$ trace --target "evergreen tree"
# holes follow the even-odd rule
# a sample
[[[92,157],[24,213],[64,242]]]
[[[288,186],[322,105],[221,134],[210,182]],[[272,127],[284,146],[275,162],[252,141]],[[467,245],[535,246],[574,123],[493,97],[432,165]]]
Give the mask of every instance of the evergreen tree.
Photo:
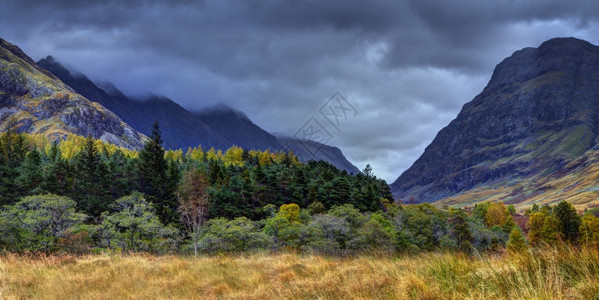
[[[137,166],[137,172],[140,190],[147,195],[148,201],[154,204],[158,215],[162,223],[167,224],[179,221],[176,211],[177,207],[177,200],[168,178],[168,165],[165,157],[165,151],[162,144],[161,132],[157,121],[153,123],[152,133],[150,139],[144,144],[144,148],[139,152]]]
[[[50,193],[56,194],[71,195],[72,193],[73,174],[71,165],[63,158],[57,142],[54,142],[51,147],[48,156],[48,161],[45,167],[44,174],[43,188]]]
[[[20,196],[33,195],[40,194],[44,194],[43,183],[44,179],[43,174],[41,167],[42,160],[39,151],[36,150],[38,149],[34,149],[28,153],[21,167],[21,173],[16,180],[19,191]]]
[[[370,178],[374,176],[372,169],[373,168],[369,165],[371,164],[367,164],[365,168],[363,169],[362,173],[368,178]]]
[[[565,201],[562,201],[554,208],[553,212],[557,219],[558,220],[559,228],[565,240],[572,242],[576,241],[579,235],[579,231],[581,223],[581,219],[576,210],[571,204]]]
[[[85,140],[83,149],[76,157],[76,168],[75,197],[78,201],[78,209],[94,217],[98,217],[101,213],[107,209],[110,203],[111,199],[109,192],[109,183],[107,166],[101,160],[100,155],[95,145],[95,141],[89,134]]]
[[[473,238],[467,222],[466,217],[463,211],[460,210],[453,213],[453,217],[450,219],[451,229],[452,227],[454,237],[461,251],[468,252],[473,248],[472,244]]]
[[[18,171],[28,152],[28,144],[24,134],[16,132],[16,124],[9,123],[7,126],[7,131],[1,134],[0,135],[0,205],[11,204],[17,201],[20,195],[18,185],[16,180],[19,175]]]

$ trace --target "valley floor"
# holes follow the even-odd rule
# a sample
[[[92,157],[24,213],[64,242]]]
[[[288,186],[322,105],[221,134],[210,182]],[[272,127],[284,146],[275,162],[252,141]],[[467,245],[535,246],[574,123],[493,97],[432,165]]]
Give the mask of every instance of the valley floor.
[[[371,255],[346,258],[332,258],[314,255],[280,254],[256,254],[235,256],[229,255],[193,258],[180,256],[118,255],[62,256],[34,257],[7,255],[0,257],[0,298],[7,299],[173,299],[413,299],[597,299],[599,295],[599,253],[598,249],[581,251],[551,249],[518,255],[497,254],[474,257],[449,253],[428,253],[402,257],[375,256]]]

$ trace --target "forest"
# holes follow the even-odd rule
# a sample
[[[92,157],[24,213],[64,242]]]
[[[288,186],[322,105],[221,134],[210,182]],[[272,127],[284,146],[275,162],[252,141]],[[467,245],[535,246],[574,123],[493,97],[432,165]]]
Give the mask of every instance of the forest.
[[[361,174],[348,174],[323,161],[302,163],[291,153],[247,150],[235,146],[226,151],[204,150],[200,147],[174,151],[163,149],[159,125],[155,124],[150,138],[141,151],[133,151],[92,139],[72,135],[60,142],[48,142],[45,137],[18,133],[11,129],[0,135],[0,250],[6,252],[73,253],[77,254],[111,252],[184,253],[236,253],[266,250],[281,250],[339,255],[377,251],[389,253],[413,253],[436,250],[458,251],[468,254],[499,251],[521,252],[529,248],[562,243],[574,246],[599,246],[599,209],[587,210],[582,217],[567,201],[551,206],[534,206],[522,215],[517,214],[513,206],[501,202],[483,203],[467,209],[438,208],[430,204],[404,204],[394,201],[386,182],[376,177],[368,165]]]

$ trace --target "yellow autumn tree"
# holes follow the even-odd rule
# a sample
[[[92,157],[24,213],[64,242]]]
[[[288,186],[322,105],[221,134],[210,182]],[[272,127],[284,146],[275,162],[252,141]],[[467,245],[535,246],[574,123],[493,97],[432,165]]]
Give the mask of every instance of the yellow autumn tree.
[[[595,215],[591,213],[586,213],[582,220],[582,223],[580,227],[580,243],[585,246],[590,247],[599,247],[599,219]]]
[[[531,215],[529,220],[526,225],[528,229],[528,240],[532,246],[538,246],[542,240],[543,237],[542,234],[543,227],[545,223],[546,215],[540,212],[536,212]]]
[[[286,219],[291,223],[299,223],[300,221],[300,208],[298,204],[292,203],[290,204],[285,204],[281,205],[281,206],[278,213],[277,214],[278,217],[281,217]]]
[[[507,222],[509,212],[503,202],[494,202],[490,203],[486,214],[485,219],[487,226],[491,227],[496,226],[502,226]]]

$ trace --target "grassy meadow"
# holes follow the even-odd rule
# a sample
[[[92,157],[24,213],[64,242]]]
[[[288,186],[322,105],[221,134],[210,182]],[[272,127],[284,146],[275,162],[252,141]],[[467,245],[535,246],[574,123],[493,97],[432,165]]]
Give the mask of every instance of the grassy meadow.
[[[462,254],[434,252],[400,257],[381,255],[367,255],[348,257],[327,257],[316,255],[280,254],[253,254],[191,257],[179,256],[121,255],[61,256],[40,256],[6,255],[0,257],[0,298],[5,299],[237,299],[599,299],[599,250],[545,249],[514,255],[504,253],[479,256],[467,256]]]

